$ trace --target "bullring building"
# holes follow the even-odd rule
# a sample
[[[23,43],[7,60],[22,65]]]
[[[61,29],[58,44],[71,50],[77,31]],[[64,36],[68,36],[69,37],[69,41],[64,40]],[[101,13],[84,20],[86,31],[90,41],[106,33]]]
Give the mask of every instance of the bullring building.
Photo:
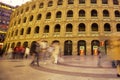
[[[120,38],[120,0],[33,0],[31,1],[26,3],[22,5],[15,10],[11,16],[11,20],[9,26],[9,30],[8,30],[6,39],[4,43],[7,47],[7,48],[12,47],[12,48],[16,46],[17,45],[21,45],[30,47],[32,42],[39,39],[43,39],[47,41],[50,45],[53,42],[59,42],[61,46],[63,55],[97,55],[98,53],[98,46],[99,48],[101,42],[104,43],[105,49],[106,54],[107,54],[107,50],[108,40],[112,38]]]

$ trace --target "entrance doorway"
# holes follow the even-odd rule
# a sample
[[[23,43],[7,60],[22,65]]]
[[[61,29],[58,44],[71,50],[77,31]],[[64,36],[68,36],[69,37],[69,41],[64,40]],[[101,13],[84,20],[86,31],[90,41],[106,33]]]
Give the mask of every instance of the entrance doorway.
[[[78,41],[78,55],[86,55],[86,41],[82,40]]]
[[[100,42],[97,40],[93,40],[91,43],[91,55],[98,55],[98,47],[100,46]]]
[[[72,55],[72,41],[70,40],[68,40],[64,42],[64,55]]]

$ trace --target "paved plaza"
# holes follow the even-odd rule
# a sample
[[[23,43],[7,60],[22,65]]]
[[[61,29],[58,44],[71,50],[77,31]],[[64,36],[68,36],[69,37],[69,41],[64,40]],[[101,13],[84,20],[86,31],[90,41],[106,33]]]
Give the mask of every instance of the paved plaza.
[[[0,61],[0,80],[120,80],[120,78],[117,78],[116,75],[117,72],[116,69],[111,67],[111,63],[109,58],[105,58],[107,57],[102,58],[102,62],[101,67],[97,66],[98,58],[97,56],[64,56],[64,61],[60,62],[59,64],[55,64],[51,63],[51,60],[49,59],[45,61],[41,61],[40,63],[40,67],[35,66],[31,66],[30,63],[32,60],[33,59],[15,60],[11,59],[7,59],[1,58]]]

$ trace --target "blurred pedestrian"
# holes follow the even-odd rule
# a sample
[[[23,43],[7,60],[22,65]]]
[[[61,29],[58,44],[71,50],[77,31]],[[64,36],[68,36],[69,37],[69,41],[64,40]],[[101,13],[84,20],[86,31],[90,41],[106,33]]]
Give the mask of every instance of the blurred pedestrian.
[[[60,47],[59,43],[53,43],[54,49],[52,53],[52,56],[51,56],[53,60],[53,63],[57,64],[58,63],[58,59],[60,54]]]
[[[117,77],[120,77],[120,60],[117,60]]]
[[[10,48],[7,50],[7,58],[10,59],[12,58],[13,50],[14,49]]]
[[[32,62],[31,61],[31,65],[35,65],[36,62],[38,67],[39,67],[39,63],[40,55],[39,57],[40,51],[40,46],[38,41],[34,41],[32,45],[31,44],[30,52],[33,54],[34,58]]]
[[[30,53],[30,50],[28,46],[27,48],[26,46],[25,51],[24,57],[27,59]]]

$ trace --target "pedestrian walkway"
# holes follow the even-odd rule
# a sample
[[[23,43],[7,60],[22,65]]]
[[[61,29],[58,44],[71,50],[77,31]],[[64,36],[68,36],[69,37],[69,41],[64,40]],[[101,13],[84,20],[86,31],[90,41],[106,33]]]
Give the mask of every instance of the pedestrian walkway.
[[[0,71],[1,75],[0,76],[0,80],[119,80],[120,78],[117,78],[116,75],[116,69],[111,67],[111,63],[109,59],[105,58],[103,58],[101,67],[98,67],[97,65],[97,61],[98,57],[96,56],[64,56],[64,61],[59,63],[60,64],[52,64],[50,59],[46,60],[46,62],[42,61],[40,61],[40,67],[34,66],[30,66],[29,64],[31,61],[31,59],[25,60],[0,60],[0,67],[1,65]]]

